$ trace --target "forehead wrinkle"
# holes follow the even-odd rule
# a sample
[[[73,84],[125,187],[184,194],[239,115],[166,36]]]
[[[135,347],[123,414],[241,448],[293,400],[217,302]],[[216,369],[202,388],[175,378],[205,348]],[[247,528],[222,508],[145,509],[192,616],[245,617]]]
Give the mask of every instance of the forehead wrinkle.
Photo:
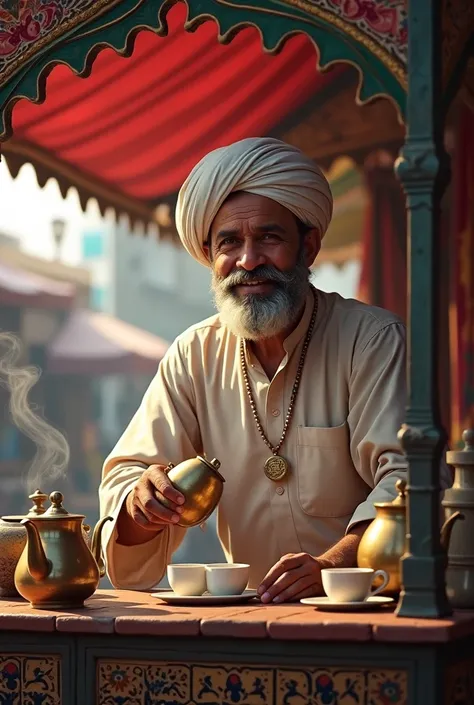
[[[240,215],[236,213],[229,214],[228,217],[223,216],[221,224],[215,221],[212,229],[215,229],[218,234],[222,231],[235,233],[243,228],[247,228],[251,231],[259,232],[271,230],[286,232],[287,228],[281,223],[280,219],[273,214],[267,214],[259,212],[259,213]]]

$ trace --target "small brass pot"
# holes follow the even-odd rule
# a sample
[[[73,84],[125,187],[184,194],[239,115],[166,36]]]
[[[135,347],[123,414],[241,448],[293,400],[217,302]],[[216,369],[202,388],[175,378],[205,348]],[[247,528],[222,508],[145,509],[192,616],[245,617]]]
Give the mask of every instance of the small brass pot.
[[[210,461],[200,456],[184,461],[176,466],[169,464],[167,474],[174,487],[186,498],[183,506],[183,511],[177,524],[182,527],[189,528],[204,523],[215,509],[222,495],[225,479],[218,471],[221,463],[216,459]],[[160,502],[171,509],[175,506],[164,497]]]
[[[362,568],[371,568],[375,570],[385,570],[389,575],[389,582],[384,590],[379,594],[389,596],[397,596],[401,589],[401,576],[400,559],[406,552],[407,545],[406,534],[406,482],[402,480],[397,480],[396,485],[398,496],[393,502],[375,503],[376,517],[367,529],[362,538],[358,547],[357,560],[358,566]],[[447,552],[453,525],[459,519],[463,519],[463,515],[459,512],[455,512],[445,521],[441,529],[440,541],[443,549]]]
[[[0,598],[15,597],[20,597],[15,585],[14,577],[16,568],[21,555],[26,545],[27,539],[27,534],[25,528],[19,524],[15,524],[9,523],[0,518]],[[42,514],[46,511],[43,505],[48,496],[38,489],[28,497],[33,501],[33,506],[29,511],[28,516],[38,516]]]
[[[366,530],[359,544],[357,556],[358,566],[362,568],[371,568],[375,570],[385,570],[389,576],[389,582],[380,595],[396,597],[401,590],[400,571],[400,559],[405,552],[406,542],[406,502],[405,498],[406,484],[403,480],[398,480],[396,484],[399,495],[393,502],[375,503],[376,517]]]

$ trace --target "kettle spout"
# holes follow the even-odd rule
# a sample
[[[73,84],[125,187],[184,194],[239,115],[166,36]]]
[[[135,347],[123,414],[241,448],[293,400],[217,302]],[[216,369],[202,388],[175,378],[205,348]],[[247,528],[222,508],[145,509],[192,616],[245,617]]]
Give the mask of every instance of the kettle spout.
[[[450,516],[444,523],[441,529],[441,533],[440,537],[441,545],[446,552],[448,551],[452,530],[454,525],[458,519],[464,520],[464,516],[461,512],[457,511]]]
[[[21,521],[21,525],[25,527],[27,534],[27,568],[33,580],[40,581],[45,579],[51,573],[52,567],[51,561],[47,559],[39,534],[38,530],[33,521],[26,518]]]
[[[99,569],[99,574],[101,578],[105,576],[106,571],[104,562],[101,555],[101,542],[102,530],[106,522],[110,521],[114,518],[110,516],[106,516],[99,520],[94,529],[91,544],[91,551]]]

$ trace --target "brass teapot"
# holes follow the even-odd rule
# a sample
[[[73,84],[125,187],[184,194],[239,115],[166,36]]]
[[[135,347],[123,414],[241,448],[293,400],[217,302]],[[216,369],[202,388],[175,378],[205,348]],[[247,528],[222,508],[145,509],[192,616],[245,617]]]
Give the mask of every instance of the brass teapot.
[[[209,461],[204,457],[199,456],[182,462],[175,467],[171,462],[167,468],[167,475],[173,485],[184,497],[183,511],[176,525],[187,528],[203,524],[210,516],[219,502],[223,492],[224,478],[218,471],[220,467],[220,461],[216,459]],[[161,498],[160,502],[169,508],[174,506],[165,498]]]
[[[113,517],[103,517],[97,524],[92,535],[91,550],[88,546],[82,520],[86,517],[78,514],[69,514],[62,504],[63,496],[59,491],[50,494],[51,507],[42,514],[35,516],[29,514],[23,518],[15,517],[2,517],[6,521],[17,522],[21,518],[20,525],[26,529],[27,541],[17,565],[14,578],[16,589],[33,607],[43,609],[75,608],[82,607],[85,601],[96,591],[101,577],[105,576],[105,567],[101,558],[101,536],[103,525]]]
[[[16,517],[18,523],[14,524],[0,519],[0,598],[11,597],[18,597],[19,594],[15,586],[14,577],[17,564],[26,544],[27,536],[25,528],[19,524],[23,517]],[[38,489],[34,493],[29,496],[33,504],[26,516],[38,516],[45,513],[46,510],[43,504],[49,497]]]
[[[389,582],[384,590],[379,594],[389,596],[398,596],[401,589],[400,559],[406,553],[406,481],[399,479],[396,483],[398,497],[391,502],[373,503],[376,510],[376,517],[366,530],[359,544],[357,555],[357,563],[359,567],[385,570],[389,575]],[[447,552],[453,526],[458,519],[463,518],[460,512],[456,512],[445,521],[441,529],[441,543],[443,548]]]

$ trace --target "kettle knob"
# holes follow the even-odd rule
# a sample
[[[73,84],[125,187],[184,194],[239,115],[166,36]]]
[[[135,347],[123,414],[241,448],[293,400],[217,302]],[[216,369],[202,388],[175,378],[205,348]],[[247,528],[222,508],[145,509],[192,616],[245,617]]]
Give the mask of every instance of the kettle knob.
[[[64,498],[62,493],[58,491],[55,491],[50,494],[50,500],[56,510],[62,508],[62,503]]]
[[[400,479],[398,479],[395,485],[400,497],[404,498],[406,494],[406,490],[407,484],[406,480]]]
[[[34,493],[29,495],[29,499],[32,501],[34,506],[30,509],[28,515],[40,515],[44,514],[46,510],[43,505],[48,498],[46,494],[42,493],[40,489],[36,489]]]
[[[468,429],[464,430],[462,435],[462,439],[465,445],[464,450],[467,451],[473,451],[474,449],[474,429]]]
[[[62,493],[58,491],[55,491],[50,494],[49,498],[52,505],[48,511],[48,515],[68,515],[67,510],[63,507],[62,503],[64,498]]]

